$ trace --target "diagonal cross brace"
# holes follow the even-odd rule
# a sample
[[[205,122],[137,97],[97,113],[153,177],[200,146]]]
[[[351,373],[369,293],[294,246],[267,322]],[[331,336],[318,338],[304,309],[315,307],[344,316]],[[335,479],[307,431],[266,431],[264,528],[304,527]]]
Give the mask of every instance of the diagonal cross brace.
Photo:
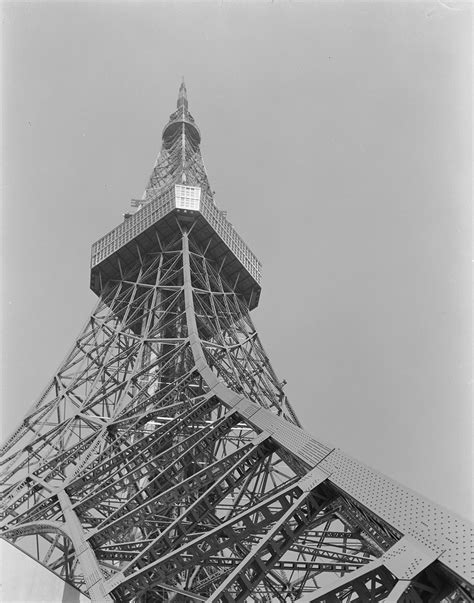
[[[210,603],[218,601],[233,601],[234,599],[227,594],[229,590],[236,581],[241,581],[244,586],[243,590],[235,600],[244,601],[256,584],[262,580],[266,574],[299,536],[301,532],[307,525],[300,523],[300,530],[290,531],[289,521],[311,495],[311,491],[307,486],[311,483],[311,488],[315,488],[328,477],[317,469],[301,479],[297,484],[302,490],[300,495],[285,513],[281,516],[268,533],[263,536],[242,561],[232,572],[208,600]],[[257,576],[251,581],[242,579],[247,569],[256,563],[258,565]],[[284,545],[276,547],[276,537],[283,531],[285,532]],[[261,557],[266,552],[272,552],[271,558],[267,561],[263,561]],[[313,516],[319,512],[319,506],[312,515]],[[308,524],[312,517],[307,517]],[[310,475],[315,472],[319,475]]]

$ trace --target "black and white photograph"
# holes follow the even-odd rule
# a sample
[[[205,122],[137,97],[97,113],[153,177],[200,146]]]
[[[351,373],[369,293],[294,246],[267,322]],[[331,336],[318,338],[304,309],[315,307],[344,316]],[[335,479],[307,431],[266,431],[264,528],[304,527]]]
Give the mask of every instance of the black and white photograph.
[[[210,1],[2,1],[1,10],[2,201],[1,206],[1,461],[0,600],[4,603],[339,603],[474,603],[473,457],[471,288],[472,116],[472,3],[460,1]]]

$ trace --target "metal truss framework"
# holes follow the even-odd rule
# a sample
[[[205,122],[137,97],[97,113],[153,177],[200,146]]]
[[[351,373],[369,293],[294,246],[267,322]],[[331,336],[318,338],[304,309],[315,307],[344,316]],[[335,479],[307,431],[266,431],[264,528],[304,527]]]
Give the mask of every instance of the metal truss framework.
[[[473,536],[467,523],[303,432],[265,353],[236,280],[230,281],[225,262],[211,255],[211,241],[201,237],[199,211],[174,212],[165,232],[156,227],[155,249],[144,252],[137,243],[137,255],[127,263],[118,261],[120,276],[102,283],[98,304],[48,387],[3,448],[2,474],[3,536],[97,601],[310,601],[325,602],[402,601],[407,602],[473,601],[467,554]],[[178,182],[201,186],[202,195],[210,194],[199,150],[200,135],[189,115],[185,90],[182,85],[177,110],[164,132],[164,147],[147,190],[149,202]]]

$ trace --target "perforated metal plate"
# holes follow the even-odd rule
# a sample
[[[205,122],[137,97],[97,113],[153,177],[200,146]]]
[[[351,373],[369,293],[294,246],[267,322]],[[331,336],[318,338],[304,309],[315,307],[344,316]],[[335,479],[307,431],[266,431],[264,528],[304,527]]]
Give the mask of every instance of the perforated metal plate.
[[[240,401],[237,407],[238,412],[245,418],[249,420],[255,427],[270,434],[281,445],[299,459],[304,461],[312,468],[321,461],[332,449],[311,437],[309,434],[297,426],[244,398],[244,400]]]
[[[474,540],[474,530],[468,522],[417,494],[380,473],[366,466],[336,448],[321,464],[321,468],[331,473],[330,481],[339,487],[401,532],[412,537],[429,550],[438,555],[440,560],[469,582],[474,580],[472,564],[472,552]]]
[[[299,485],[302,489],[304,491],[308,492],[312,490],[321,483],[326,480],[328,476],[327,473],[317,467],[315,467],[303,478],[300,480]]]
[[[419,543],[409,536],[405,536],[383,555],[384,564],[387,569],[399,579],[404,580],[410,580],[433,562],[437,558],[437,554],[419,545]]]

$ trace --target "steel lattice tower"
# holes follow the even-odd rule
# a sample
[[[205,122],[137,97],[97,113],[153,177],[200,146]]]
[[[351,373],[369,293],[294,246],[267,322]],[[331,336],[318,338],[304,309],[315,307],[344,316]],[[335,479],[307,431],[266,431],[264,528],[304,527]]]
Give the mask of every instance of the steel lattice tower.
[[[261,270],[260,263],[214,203],[199,148],[201,134],[190,113],[184,83],[180,87],[177,107],[163,131],[162,148],[142,200],[134,202],[138,210],[92,246],[91,287],[100,300],[50,383],[2,449],[3,536],[96,601],[310,601],[327,602],[402,601],[407,602],[472,601],[471,525],[302,430],[266,355],[249,314],[259,301]]]

